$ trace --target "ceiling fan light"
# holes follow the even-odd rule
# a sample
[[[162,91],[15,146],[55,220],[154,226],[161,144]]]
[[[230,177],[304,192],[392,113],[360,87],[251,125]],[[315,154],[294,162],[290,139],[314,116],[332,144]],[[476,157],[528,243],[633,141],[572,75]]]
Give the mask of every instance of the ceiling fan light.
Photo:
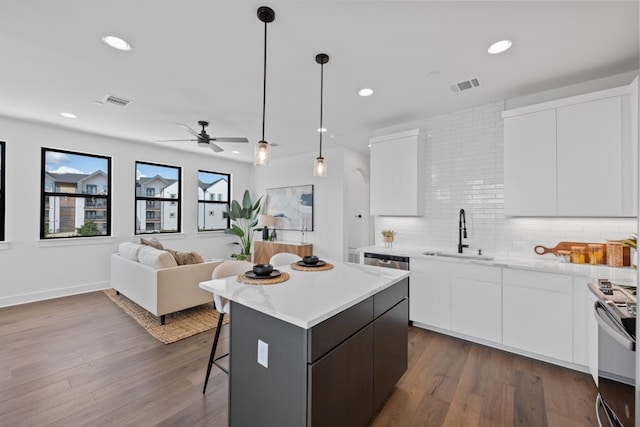
[[[209,142],[208,141],[201,138],[198,138],[198,139],[197,143],[199,147],[206,148],[210,147],[209,146]]]
[[[314,176],[319,177],[326,177],[327,175],[327,165],[324,158],[322,157],[318,157],[315,159],[314,166]]]
[[[259,141],[254,148],[254,165],[259,166],[268,166],[270,159],[270,151],[269,144],[265,141]]]

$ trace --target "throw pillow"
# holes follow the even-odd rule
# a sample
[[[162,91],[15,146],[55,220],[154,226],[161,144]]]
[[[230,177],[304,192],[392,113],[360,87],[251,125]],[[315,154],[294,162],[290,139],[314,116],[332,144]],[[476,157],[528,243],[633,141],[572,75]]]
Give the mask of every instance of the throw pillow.
[[[202,256],[196,252],[183,252],[170,249],[165,250],[170,253],[174,258],[178,265],[183,265],[203,263],[204,261]]]
[[[150,246],[156,249],[160,250],[164,250],[164,248],[162,244],[154,237],[150,239],[146,239],[141,237],[140,239],[140,243],[144,245]]]
[[[131,242],[123,242],[119,244],[119,250],[120,256],[133,261],[138,261],[138,254],[139,250],[143,245]]]
[[[177,263],[171,254],[164,250],[159,250],[154,248],[150,246],[142,246],[139,251],[138,255],[140,263],[147,266],[158,269],[165,268],[176,267]]]

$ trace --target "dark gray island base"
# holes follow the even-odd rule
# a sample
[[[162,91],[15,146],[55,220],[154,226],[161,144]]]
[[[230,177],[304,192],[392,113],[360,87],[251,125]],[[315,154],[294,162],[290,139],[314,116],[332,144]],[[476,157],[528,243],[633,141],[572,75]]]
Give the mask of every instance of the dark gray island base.
[[[408,276],[397,283],[308,329],[281,320],[232,301],[231,316],[229,406],[229,426],[272,426],[276,427],[325,426],[345,426],[354,427],[366,425],[382,406],[386,398],[407,368],[408,322]],[[267,367],[258,363],[258,339],[268,345]]]

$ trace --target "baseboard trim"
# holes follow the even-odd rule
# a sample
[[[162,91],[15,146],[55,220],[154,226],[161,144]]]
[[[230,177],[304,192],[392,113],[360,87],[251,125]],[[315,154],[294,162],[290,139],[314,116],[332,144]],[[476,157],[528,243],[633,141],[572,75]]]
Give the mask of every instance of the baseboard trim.
[[[98,282],[62,288],[16,295],[0,298],[0,307],[6,307],[57,298],[69,296],[102,290],[110,287],[110,281],[101,281],[103,282]]]
[[[472,342],[512,353],[549,363],[584,373],[590,374],[589,367],[578,364],[557,359],[507,346],[502,344],[463,334],[437,327],[417,322],[412,321],[411,324],[416,327],[428,330]]]

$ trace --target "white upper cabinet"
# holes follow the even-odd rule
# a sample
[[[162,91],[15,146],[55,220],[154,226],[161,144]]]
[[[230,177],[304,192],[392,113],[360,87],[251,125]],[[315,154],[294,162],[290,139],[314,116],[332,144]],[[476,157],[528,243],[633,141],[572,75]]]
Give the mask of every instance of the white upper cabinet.
[[[622,101],[619,96],[557,108],[557,180],[558,216],[623,216],[622,207],[622,111],[621,107]]]
[[[371,215],[408,216],[423,216],[423,181],[421,163],[424,146],[424,139],[419,130],[416,129],[404,132],[372,138],[370,142],[371,146],[370,153],[370,211]]]
[[[638,168],[637,163],[637,132],[633,132],[633,109],[637,102],[637,79],[629,86],[605,90],[516,109],[503,112],[504,124],[504,157],[505,215],[512,216],[618,217],[633,217],[637,215]]]
[[[507,216],[529,215],[534,216],[555,216],[557,211],[556,198],[556,109],[551,109],[512,117],[504,120],[504,171],[505,175],[504,190],[504,211]]]

